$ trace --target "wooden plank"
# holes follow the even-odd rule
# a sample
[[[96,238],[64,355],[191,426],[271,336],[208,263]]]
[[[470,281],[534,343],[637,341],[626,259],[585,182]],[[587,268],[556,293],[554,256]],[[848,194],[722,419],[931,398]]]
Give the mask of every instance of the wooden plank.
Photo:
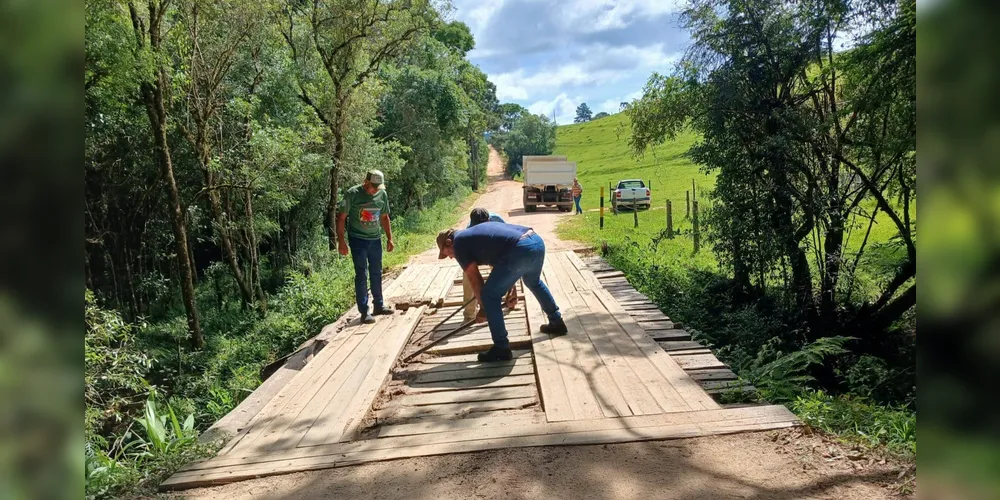
[[[639,319],[637,322],[645,331],[668,330],[675,330],[675,324],[671,321],[648,321]]]
[[[430,354],[439,355],[465,354],[484,351],[490,348],[493,344],[492,340],[473,340],[466,342],[443,343],[434,346],[426,352]],[[509,337],[510,349],[524,349],[532,346],[532,338],[525,335],[526,336]]]
[[[541,424],[545,422],[545,415],[540,412],[531,411],[517,414],[506,414],[496,415],[484,414],[477,418],[473,415],[459,420],[443,422],[436,420],[426,422],[391,425],[380,428],[378,434],[379,438],[398,436],[429,434],[441,432],[454,432],[458,430],[465,430],[489,427],[493,428],[514,426],[519,427],[526,425]]]
[[[727,368],[720,369],[693,370],[689,371],[688,374],[694,380],[701,382],[712,380],[734,380],[738,378],[734,372]]]
[[[688,349],[668,351],[670,355],[675,357],[680,356],[692,355],[701,354],[712,354],[711,350],[705,347],[697,349]]]
[[[536,389],[530,385],[517,386],[494,388],[477,388],[414,394],[404,394],[393,400],[393,404],[404,406],[420,406],[432,404],[453,403],[494,400],[518,398],[537,397]]]
[[[345,408],[345,412],[342,417],[345,423],[343,430],[338,432],[336,428],[331,429],[323,442],[329,442],[339,434],[341,441],[345,441],[357,435],[378,394],[391,378],[390,370],[403,350],[417,323],[423,315],[426,305],[415,310],[411,310],[402,315],[394,316],[398,323],[390,326],[393,330],[391,336],[387,335],[379,346],[384,350],[376,359],[373,367],[369,371],[355,396]]]
[[[630,314],[639,311],[658,311],[660,307],[655,304],[650,302],[648,303],[634,302],[626,305],[622,305],[623,309],[625,310]]]
[[[646,321],[670,321],[670,318],[662,312],[658,310],[631,310],[625,309],[632,317],[641,322]]]
[[[650,394],[656,402],[660,411],[666,412],[686,411],[692,409],[681,395],[656,367],[646,354],[630,337],[623,329],[622,325],[609,313],[599,318],[612,343],[638,378],[641,384]],[[606,307],[592,291],[589,295],[585,295],[584,299],[589,303],[592,310]]]
[[[451,363],[479,363],[476,354],[465,354],[463,355],[454,355],[424,358],[419,361],[419,365],[429,365]],[[529,349],[523,349],[521,350],[512,350],[512,354],[515,361],[522,357],[526,357],[530,358],[533,352]]]
[[[692,349],[700,349],[705,347],[697,341],[674,341],[656,341],[664,350],[668,352]]]
[[[454,380],[497,378],[516,375],[533,374],[534,370],[532,365],[528,364],[504,366],[487,366],[464,370],[434,371],[419,373],[407,380],[410,382],[418,384]]]
[[[714,409],[719,408],[718,404],[691,379],[653,340],[640,330],[638,324],[627,315],[605,290],[595,289],[597,296],[609,311],[614,319],[621,325],[622,329],[643,352],[677,392],[692,409]]]
[[[372,377],[372,372],[379,363],[379,357],[389,358],[389,353],[382,348],[391,343],[394,330],[399,326],[396,319],[401,316],[393,316],[391,321],[383,321],[378,324],[349,359],[345,361],[322,389],[294,420],[279,440],[275,441],[270,448],[287,447],[289,442],[294,446],[310,446],[325,443],[328,435],[332,442],[339,440],[347,421],[346,413],[353,412],[352,406],[365,406],[363,411],[367,411],[369,405],[364,405],[359,396],[364,390],[366,380]],[[383,379],[378,377],[377,381],[380,386]]]
[[[507,387],[521,385],[529,385],[534,384],[534,376],[530,374],[516,375],[492,379],[470,379],[424,383],[407,383],[408,391],[413,392],[421,392],[434,391],[446,389],[471,388],[500,387]]]
[[[469,414],[496,411],[522,409],[538,405],[537,399],[533,397],[523,398],[452,403],[421,406],[407,406],[388,409],[379,412],[379,420],[393,420],[397,421],[418,418],[424,418],[433,416],[454,418]]]
[[[563,316],[570,331],[568,335],[577,353],[581,364],[577,366],[586,374],[587,388],[594,396],[604,416],[608,417],[627,416],[633,414],[632,410],[592,341],[580,317],[590,313],[578,296],[575,289],[569,292],[559,291],[560,302],[567,306]],[[577,271],[557,253],[554,264],[564,283],[574,279],[569,275]],[[577,281],[582,282],[582,276]]]
[[[579,421],[549,422],[516,428],[490,427],[483,429],[460,428],[458,422],[452,422],[456,430],[420,436],[379,439],[292,449],[263,455],[247,454],[240,456],[218,457],[205,461],[192,463],[182,468],[180,474],[206,472],[225,467],[254,465],[310,458],[334,454],[345,454],[362,451],[401,449],[406,447],[501,438],[535,437],[616,430],[638,431],[644,428],[689,424],[705,425],[715,423],[730,425],[741,421],[763,419],[774,421],[797,423],[798,419],[781,405],[765,405],[752,407],[719,409],[665,414]]]
[[[279,396],[284,400],[284,404],[277,413],[252,422],[248,428],[248,434],[233,451],[240,451],[246,449],[263,449],[271,446],[275,443],[316,396],[324,391],[329,389],[327,385],[344,363],[348,361],[363,342],[371,336],[375,327],[379,325],[386,326],[389,321],[384,320],[373,324],[363,324],[345,329],[344,342],[336,349],[331,350],[328,357],[322,359],[314,359],[296,379],[302,378],[304,383],[297,387],[291,386]],[[320,353],[328,352],[329,346]]]
[[[608,332],[604,327],[605,325],[618,327],[611,318],[604,317],[608,313],[599,302],[593,300],[593,295],[591,291],[586,291],[573,298],[574,307],[583,312],[582,321],[584,329],[604,363],[627,405],[630,414],[641,415],[661,413],[661,409],[653,396],[633,370],[625,356],[619,351],[610,337],[614,334],[622,335],[614,330]],[[594,305],[601,306],[598,310],[594,310]]]
[[[626,277],[623,272],[616,270],[611,271],[602,271],[597,277],[602,280],[622,277]]]
[[[646,330],[648,335],[655,341],[691,341],[691,337],[688,331],[676,329],[669,329],[665,330]]]
[[[574,332],[570,330],[568,334],[556,337],[553,341],[557,363],[562,374],[574,419],[589,419],[600,418],[604,416],[604,412],[593,392],[587,378],[587,373],[582,370],[583,361],[580,357],[580,352],[575,345]],[[556,271],[552,259],[546,259],[543,268],[546,283],[554,297],[561,296],[561,291],[567,288],[562,281],[560,273]],[[562,303],[557,297],[556,301],[562,310],[564,321],[567,317],[569,304]],[[580,335],[578,329],[576,335]]]
[[[683,369],[688,370],[715,368],[726,368],[726,365],[720,361],[712,354],[706,354],[680,355],[672,355],[672,357]]]
[[[568,396],[562,374],[558,364],[553,343],[554,338],[540,332],[539,328],[546,320],[545,315],[533,294],[526,294],[525,306],[529,330],[531,334],[535,372],[541,403],[548,421],[557,421],[568,420],[572,418],[572,410],[569,404]]]
[[[480,363],[476,358],[466,362],[441,362],[433,364],[418,363],[408,366],[406,370],[395,373],[397,379],[402,379],[414,376],[419,374],[434,373],[438,373],[448,371],[463,371],[481,368],[491,368],[513,366],[533,366],[533,362],[530,355],[526,356],[516,357],[511,360],[486,363]],[[449,359],[452,357],[445,357],[437,359]]]
[[[438,280],[439,286],[433,294],[431,294],[431,305],[438,306],[443,304],[453,285],[454,276],[461,270],[453,266],[449,266],[442,269],[442,273]]]
[[[289,472],[361,463],[369,461],[513,447],[624,442],[684,437],[785,427],[799,424],[798,420],[782,406],[761,406],[597,420],[502,426],[479,426],[467,429],[378,439],[297,449],[265,456],[250,456],[215,459],[190,465],[163,483],[164,489],[195,486]]]

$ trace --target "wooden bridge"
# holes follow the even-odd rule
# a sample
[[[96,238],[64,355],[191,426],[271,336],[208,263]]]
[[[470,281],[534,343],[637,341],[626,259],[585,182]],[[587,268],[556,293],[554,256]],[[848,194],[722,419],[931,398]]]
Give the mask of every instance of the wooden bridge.
[[[324,346],[306,363],[290,372],[282,386],[257,404],[240,409],[249,421],[214,458],[188,465],[163,484],[163,489],[182,489],[279,474],[403,458],[516,447],[629,442],[773,429],[799,424],[784,406],[721,406],[711,396],[724,390],[743,390],[736,377],[703,346],[694,341],[616,271],[598,258],[583,259],[572,251],[547,255],[543,278],[551,290],[569,328],[568,335],[554,337],[538,332],[546,318],[530,292],[506,318],[515,358],[508,362],[478,364],[475,354],[492,345],[486,324],[453,335],[405,364],[402,358],[459,327],[461,317],[439,324],[461,304],[462,290],[458,266],[452,261],[410,265],[385,291],[391,302],[410,306],[369,326],[351,320],[338,332],[330,332]]]

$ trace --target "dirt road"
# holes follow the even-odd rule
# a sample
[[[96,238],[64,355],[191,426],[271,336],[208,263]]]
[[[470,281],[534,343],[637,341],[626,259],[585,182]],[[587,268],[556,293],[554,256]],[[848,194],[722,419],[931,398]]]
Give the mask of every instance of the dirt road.
[[[504,168],[500,157],[491,147],[487,172],[489,179],[487,191],[479,197],[473,206],[484,208],[503,217],[509,223],[530,227],[543,237],[547,251],[559,251],[585,247],[579,242],[568,242],[560,240],[554,232],[560,220],[566,217],[572,217],[572,213],[565,213],[549,208],[542,208],[533,213],[526,213],[522,206],[522,183],[504,178]],[[436,249],[430,249],[415,258],[414,262],[426,262],[437,258]],[[455,228],[464,228],[468,223],[467,215],[456,224]]]
[[[908,486],[912,474],[902,473],[905,466],[858,454],[817,435],[803,435],[803,429],[679,440],[587,446],[512,449],[400,460],[265,478],[181,493],[185,498],[264,499],[321,499],[332,498],[402,500],[427,499],[616,499],[780,499],[823,498],[851,500],[895,497],[895,489]],[[521,183],[503,179],[499,156],[490,151],[490,186],[474,205],[502,214],[510,222],[532,227],[543,236],[549,251],[570,249],[580,245],[559,240],[553,232],[559,220],[573,215],[550,211],[525,214],[521,208]],[[415,258],[420,261],[437,259],[437,249],[431,249]],[[464,228],[467,218],[456,224]]]

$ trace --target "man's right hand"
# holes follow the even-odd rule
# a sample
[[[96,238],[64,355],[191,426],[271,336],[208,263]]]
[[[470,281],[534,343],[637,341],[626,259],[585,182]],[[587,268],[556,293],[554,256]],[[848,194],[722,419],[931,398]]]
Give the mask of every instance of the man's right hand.
[[[347,256],[348,254],[348,247],[345,241],[341,239],[338,243],[338,250],[339,254],[343,256]]]

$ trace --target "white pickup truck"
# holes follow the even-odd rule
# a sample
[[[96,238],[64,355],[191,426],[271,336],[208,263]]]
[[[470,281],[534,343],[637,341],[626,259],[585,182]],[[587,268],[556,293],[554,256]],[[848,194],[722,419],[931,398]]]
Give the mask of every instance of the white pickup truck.
[[[547,206],[556,207],[561,211],[568,211],[572,209],[573,201],[571,189],[576,175],[576,163],[567,161],[566,156],[536,156],[524,155],[522,159],[524,184],[523,189],[523,205],[525,212],[535,212],[539,206]]]
[[[641,208],[649,209],[651,204],[651,195],[650,190],[641,179],[632,179],[630,180],[621,180],[613,191],[611,198],[612,211],[616,212],[623,207],[634,209]]]

